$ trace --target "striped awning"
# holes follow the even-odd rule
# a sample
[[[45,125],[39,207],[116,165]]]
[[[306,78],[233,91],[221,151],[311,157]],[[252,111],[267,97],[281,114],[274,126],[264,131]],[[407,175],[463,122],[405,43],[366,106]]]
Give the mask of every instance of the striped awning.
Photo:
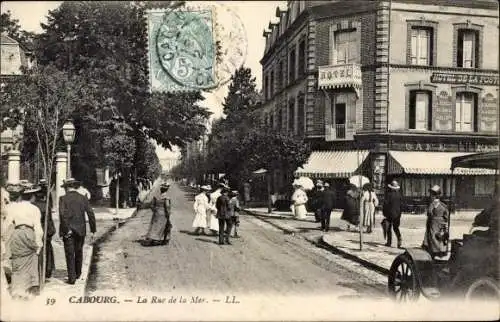
[[[397,174],[418,174],[441,175],[451,175],[451,162],[452,158],[471,154],[472,153],[458,152],[431,152],[409,151],[389,151],[388,170],[388,174],[392,175]],[[458,168],[454,168],[453,175],[494,175],[496,171],[488,169]]]
[[[355,174],[358,169],[367,157],[369,153],[367,150],[351,150],[347,151],[313,151],[310,156],[306,164],[296,170],[295,173],[296,178],[301,176],[315,178],[348,178],[354,174]]]

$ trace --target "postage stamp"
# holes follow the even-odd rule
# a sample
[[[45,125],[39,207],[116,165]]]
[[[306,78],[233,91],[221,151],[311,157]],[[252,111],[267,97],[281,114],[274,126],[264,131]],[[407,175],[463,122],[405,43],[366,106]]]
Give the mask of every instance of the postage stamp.
[[[194,7],[190,5],[176,10],[160,9],[148,10],[147,14],[148,28],[148,51],[150,86],[150,92],[166,92],[208,90],[217,89],[228,81],[234,71],[244,63],[247,50],[247,41],[244,27],[240,19],[235,13],[225,6],[213,3]]]

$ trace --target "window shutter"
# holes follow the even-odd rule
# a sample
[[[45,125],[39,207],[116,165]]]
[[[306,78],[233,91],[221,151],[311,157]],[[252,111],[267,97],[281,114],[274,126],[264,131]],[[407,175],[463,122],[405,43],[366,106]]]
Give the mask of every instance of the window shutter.
[[[455,131],[462,131],[461,123],[462,119],[462,111],[461,113],[462,106],[463,94],[458,94],[457,97],[456,101],[455,116]]]
[[[348,50],[348,62],[351,63],[356,63],[359,61],[358,38],[358,34],[356,31],[352,31],[351,33],[350,31],[350,38]]]
[[[415,116],[415,128],[419,130],[423,130],[427,129],[427,120],[428,98],[428,94],[426,93],[417,93],[416,95]]]
[[[463,30],[459,30],[458,32],[457,47],[457,67],[463,67],[463,42],[464,32]]]
[[[474,38],[474,33],[469,31],[465,33],[464,32],[463,41],[463,63],[462,67],[469,68],[475,67],[473,65]]]
[[[420,29],[419,32],[419,42],[418,40],[419,46],[419,50],[418,65],[427,65],[428,63],[429,49],[429,39],[428,30],[424,29]]]
[[[411,29],[411,64],[417,64],[417,47],[418,49],[417,40],[417,30],[415,29]]]
[[[333,116],[332,109],[333,107],[332,100],[329,93],[325,93],[324,101],[325,111],[325,140],[327,141],[331,141],[335,139],[335,132],[333,128]]]
[[[410,94],[409,116],[409,128],[411,129],[415,129],[415,116],[416,96],[414,91],[411,91]]]

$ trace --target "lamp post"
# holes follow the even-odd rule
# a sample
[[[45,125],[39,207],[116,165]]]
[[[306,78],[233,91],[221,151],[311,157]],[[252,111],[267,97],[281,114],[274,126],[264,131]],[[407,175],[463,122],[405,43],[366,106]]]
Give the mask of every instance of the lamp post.
[[[71,178],[70,158],[71,154],[71,145],[74,141],[75,137],[75,131],[76,133],[75,127],[71,120],[69,120],[64,124],[62,129],[64,142],[67,144],[67,178]]]

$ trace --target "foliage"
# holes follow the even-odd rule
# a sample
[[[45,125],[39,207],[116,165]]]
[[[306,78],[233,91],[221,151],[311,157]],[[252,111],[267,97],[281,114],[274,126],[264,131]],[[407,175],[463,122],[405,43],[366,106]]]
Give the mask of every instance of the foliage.
[[[5,32],[8,36],[19,42],[21,46],[25,49],[31,50],[33,46],[33,41],[35,34],[31,32],[24,31],[19,24],[19,20],[12,18],[10,10],[0,14],[0,32],[3,33]]]

